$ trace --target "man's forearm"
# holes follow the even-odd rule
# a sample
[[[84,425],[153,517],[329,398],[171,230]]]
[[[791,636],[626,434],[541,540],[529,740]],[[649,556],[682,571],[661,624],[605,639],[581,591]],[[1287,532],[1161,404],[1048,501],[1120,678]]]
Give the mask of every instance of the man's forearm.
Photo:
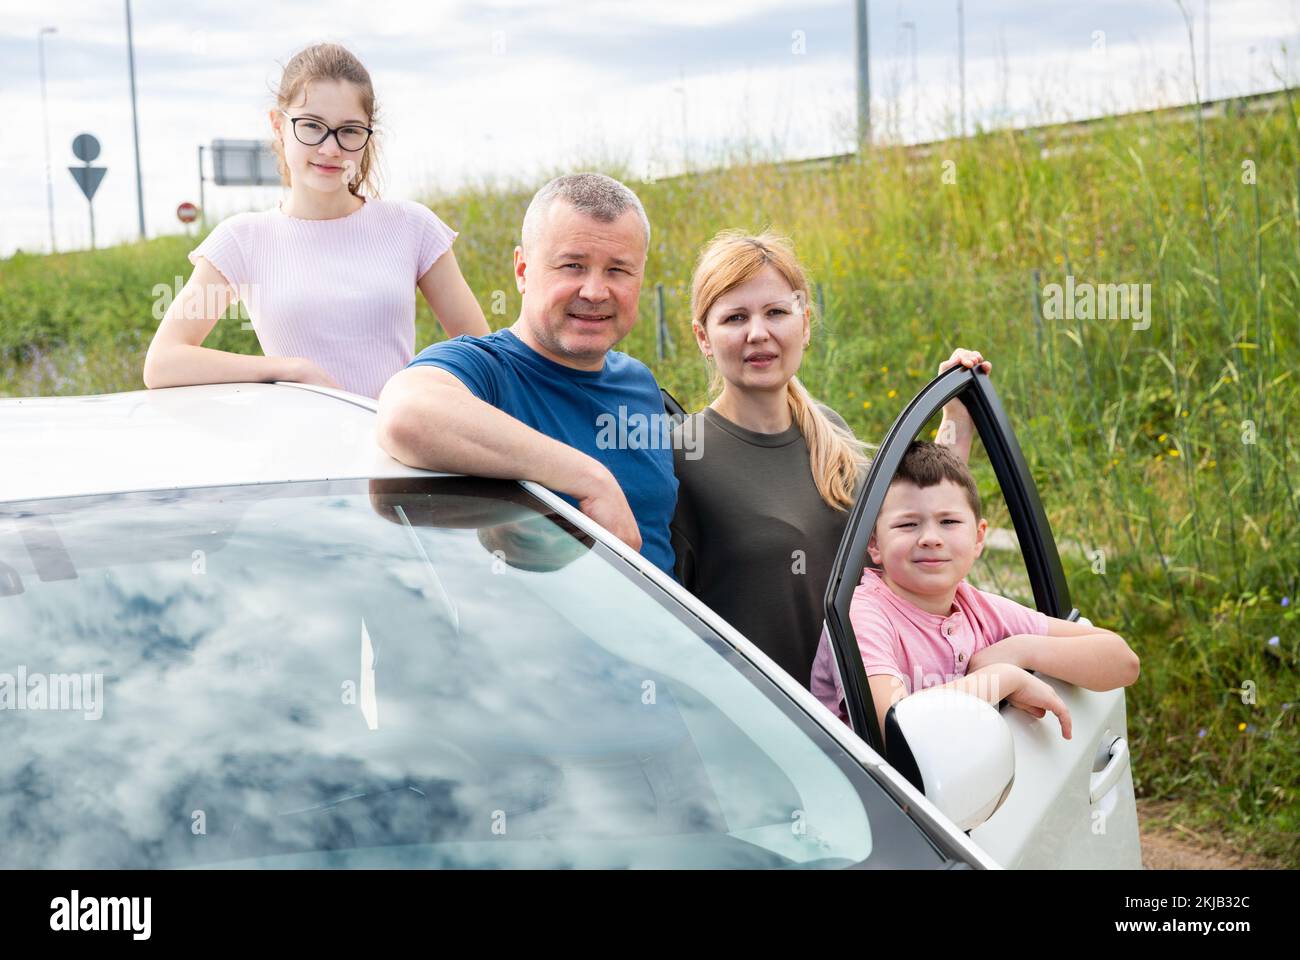
[[[381,403],[378,437],[381,446],[396,459],[413,467],[480,476],[537,481],[548,488],[581,497],[597,464],[591,457],[534,429],[460,388],[436,383],[420,390],[418,401],[396,397],[392,403]],[[402,405],[418,402],[418,416]]]

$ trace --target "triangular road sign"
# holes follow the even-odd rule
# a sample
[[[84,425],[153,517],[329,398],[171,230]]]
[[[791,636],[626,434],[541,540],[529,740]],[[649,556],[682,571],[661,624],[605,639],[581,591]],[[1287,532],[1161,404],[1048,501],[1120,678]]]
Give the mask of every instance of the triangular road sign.
[[[92,200],[106,172],[106,167],[83,166],[70,166],[68,169],[88,200]]]

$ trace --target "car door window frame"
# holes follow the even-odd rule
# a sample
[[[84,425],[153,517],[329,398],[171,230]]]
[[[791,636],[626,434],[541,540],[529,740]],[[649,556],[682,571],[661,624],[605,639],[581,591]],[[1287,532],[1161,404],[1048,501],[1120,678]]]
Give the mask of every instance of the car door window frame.
[[[1072,604],[1058,551],[1035,485],[1010,422],[987,374],[958,366],[936,377],[913,398],[891,427],[876,452],[841,539],[824,602],[827,628],[843,688],[850,727],[879,753],[885,755],[877,715],[850,620],[850,603],[867,561],[867,545],[887,491],[910,442],[945,404],[956,397],[967,407],[1001,488],[1021,549],[1037,609],[1050,616],[1073,620],[1079,616]]]

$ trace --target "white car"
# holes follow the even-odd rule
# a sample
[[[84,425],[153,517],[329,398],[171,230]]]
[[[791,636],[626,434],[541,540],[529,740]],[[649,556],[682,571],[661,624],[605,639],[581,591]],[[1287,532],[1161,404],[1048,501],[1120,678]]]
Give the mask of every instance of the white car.
[[[0,868],[305,867],[860,867],[1138,866],[1137,834],[1126,753],[1117,778],[1111,736],[1123,743],[1123,699],[1058,685],[1074,713],[1075,739],[1064,743],[1055,727],[973,701],[900,704],[894,719],[916,765],[901,773],[711,610],[559,497],[531,483],[434,474],[397,464],[374,443],[375,402],[346,393],[296,384],[225,384],[81,397],[0,400],[0,776]]]

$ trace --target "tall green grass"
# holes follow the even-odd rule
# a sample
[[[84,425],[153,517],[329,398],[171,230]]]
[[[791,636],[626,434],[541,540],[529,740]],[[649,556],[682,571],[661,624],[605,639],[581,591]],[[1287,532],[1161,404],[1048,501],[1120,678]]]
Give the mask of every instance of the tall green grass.
[[[1277,107],[1196,124],[1151,117],[1094,123],[1083,134],[992,132],[940,145],[924,157],[903,149],[877,149],[859,160],[802,166],[741,159],[720,170],[649,183],[607,166],[638,189],[654,227],[640,321],[622,347],[649,363],[662,383],[692,408],[706,403],[706,373],[689,332],[688,291],[695,253],[720,228],[775,228],[793,237],[825,305],[801,376],[814,393],[838,409],[863,439],[875,440],[954,346],[979,347],[994,363],[993,378],[1017,429],[1058,538],[1083,545],[1063,552],[1075,604],[1094,621],[1122,631],[1143,659],[1142,679],[1129,691],[1129,732],[1139,795],[1179,800],[1186,820],[1225,832],[1252,851],[1300,864],[1297,770],[1297,517],[1300,457],[1290,426],[1300,420],[1296,357],[1300,290],[1300,128],[1289,96]],[[135,390],[150,333],[153,285],[187,272],[188,239],[172,237],[91,253],[15,258],[0,264],[0,391],[18,395]],[[429,199],[439,214],[458,229],[457,257],[495,328],[511,323],[520,309],[509,262],[531,186],[484,188]],[[1047,320],[1039,304],[1043,287],[1070,274],[1079,283],[1151,283],[1151,328],[1135,331],[1127,320]],[[654,284],[663,283],[675,352],[655,360]],[[225,320],[211,344],[255,351],[253,333]],[[441,336],[422,300],[417,320],[420,345]]]

